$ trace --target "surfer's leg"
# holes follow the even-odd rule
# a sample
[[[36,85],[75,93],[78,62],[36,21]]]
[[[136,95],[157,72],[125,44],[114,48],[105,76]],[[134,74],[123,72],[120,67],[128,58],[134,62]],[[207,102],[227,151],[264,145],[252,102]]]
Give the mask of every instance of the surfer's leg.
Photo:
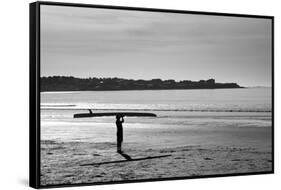
[[[118,140],[117,143],[117,152],[121,152],[122,151],[121,148],[121,141]]]
[[[120,152],[122,152],[122,140],[120,143]]]

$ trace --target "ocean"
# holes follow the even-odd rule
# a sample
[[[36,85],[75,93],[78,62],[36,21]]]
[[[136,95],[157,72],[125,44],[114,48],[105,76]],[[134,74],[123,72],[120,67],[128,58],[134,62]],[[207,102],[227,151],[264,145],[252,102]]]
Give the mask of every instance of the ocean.
[[[123,91],[85,91],[63,92],[41,92],[41,140],[53,140],[63,142],[68,142],[77,141],[81,142],[116,143],[116,129],[114,117],[85,118],[73,118],[73,114],[78,113],[87,113],[89,108],[94,112],[124,111],[145,112],[151,112],[157,114],[157,118],[143,118],[139,117],[125,118],[124,129],[124,147],[136,148],[173,147],[188,145],[205,145],[258,146],[271,147],[272,109],[272,101],[271,88],[243,88],[239,89],[208,89],[186,90],[145,90]]]

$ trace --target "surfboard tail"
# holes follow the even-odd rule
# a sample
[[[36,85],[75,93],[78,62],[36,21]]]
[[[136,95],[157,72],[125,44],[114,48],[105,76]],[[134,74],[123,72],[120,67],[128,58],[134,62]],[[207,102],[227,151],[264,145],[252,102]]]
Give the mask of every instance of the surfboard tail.
[[[73,117],[76,118],[82,118],[91,117],[95,117],[91,114],[87,113],[82,113],[80,114],[74,114]]]

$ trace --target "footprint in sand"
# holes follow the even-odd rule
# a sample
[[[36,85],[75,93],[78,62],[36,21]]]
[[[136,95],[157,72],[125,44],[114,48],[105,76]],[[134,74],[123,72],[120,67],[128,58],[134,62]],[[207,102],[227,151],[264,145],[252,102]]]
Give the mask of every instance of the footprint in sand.
[[[241,161],[241,159],[232,159],[234,160],[230,160],[233,161]]]
[[[203,159],[205,160],[214,160],[211,158],[206,157],[206,158]]]
[[[101,175],[96,175],[93,177],[104,177]]]

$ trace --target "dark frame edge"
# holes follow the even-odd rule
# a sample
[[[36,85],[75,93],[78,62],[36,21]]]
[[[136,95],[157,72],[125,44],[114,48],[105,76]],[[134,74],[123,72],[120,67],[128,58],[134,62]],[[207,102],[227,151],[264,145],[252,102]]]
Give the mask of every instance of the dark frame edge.
[[[111,185],[122,184],[139,183],[154,182],[171,181],[186,180],[191,179],[198,180],[208,178],[216,178],[235,177],[251,176],[256,175],[271,175],[275,173],[272,171],[265,171],[263,172],[256,172],[246,173],[242,173],[218,174],[201,176],[178,177],[174,177],[170,178],[171,177],[163,178],[156,178],[148,179],[134,180],[120,181],[100,182],[89,183],[69,184],[56,184],[52,185],[40,186],[40,189],[62,188],[71,187],[77,187],[90,186]]]
[[[115,9],[119,10],[136,11],[158,12],[169,13],[173,13],[194,14],[199,15],[220,16],[225,16],[242,17],[255,18],[266,19],[270,19],[274,17],[275,16],[267,15],[260,15],[233,13],[219,12],[199,11],[182,10],[178,9],[164,9],[158,8],[138,7],[123,6],[111,5],[94,4],[78,3],[73,3],[45,1],[36,1],[41,5],[64,6],[75,7],[94,8]]]
[[[275,135],[275,120],[274,122],[275,116],[275,110],[274,101],[275,97],[274,92],[275,92],[274,88],[275,88],[274,84],[275,78],[274,80],[275,75],[274,71],[274,60],[275,52],[274,41],[275,37],[274,26],[274,15],[271,19],[271,37],[272,37],[271,42],[272,44],[271,48],[272,56],[271,54],[271,59],[272,69],[271,67],[272,73],[272,136],[271,134],[272,140],[272,172],[275,173]]]
[[[39,43],[38,39],[39,27],[39,3],[35,2],[29,4],[29,186],[35,188],[40,188],[40,154],[39,150],[40,150],[38,138],[40,134],[38,119],[38,102],[39,104],[38,97],[38,91],[37,87],[38,85],[37,81],[38,75],[38,47]]]

